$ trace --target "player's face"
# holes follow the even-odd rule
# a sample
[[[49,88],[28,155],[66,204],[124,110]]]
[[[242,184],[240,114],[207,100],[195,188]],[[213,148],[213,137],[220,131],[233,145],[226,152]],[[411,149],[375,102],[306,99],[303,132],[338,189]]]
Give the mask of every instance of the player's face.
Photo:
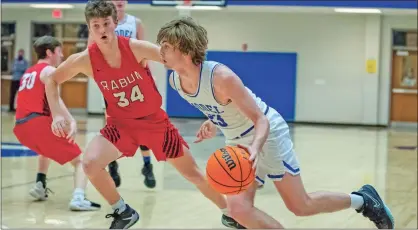
[[[92,18],[89,23],[89,31],[94,41],[99,44],[109,44],[115,36],[115,32],[116,24],[111,16],[104,18]]]
[[[125,0],[112,0],[113,4],[115,5],[116,9],[119,12],[117,13],[123,12],[125,11],[125,7],[127,3],[127,1]]]
[[[165,41],[163,41],[162,43],[161,41],[161,46],[160,53],[162,57],[163,62],[166,68],[173,69],[177,67],[182,64],[185,57],[184,56],[180,51],[179,49]]]
[[[62,48],[60,47],[56,47],[54,51],[54,52],[51,57],[52,61],[55,66],[59,66],[60,65],[62,61],[64,56],[63,57]]]

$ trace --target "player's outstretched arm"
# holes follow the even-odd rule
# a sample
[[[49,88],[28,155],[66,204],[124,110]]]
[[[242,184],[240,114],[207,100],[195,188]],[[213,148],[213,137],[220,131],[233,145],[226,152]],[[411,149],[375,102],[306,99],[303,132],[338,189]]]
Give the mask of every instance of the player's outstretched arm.
[[[65,110],[60,102],[59,91],[59,85],[68,80],[72,78],[79,73],[87,73],[84,69],[86,61],[88,61],[85,54],[86,50],[84,52],[73,54],[54,71],[51,73],[50,77],[46,79],[45,87],[46,95],[53,119],[52,127],[51,127],[54,134],[61,137],[67,137],[70,141],[74,141],[75,129],[72,120],[69,121],[65,119]],[[69,134],[65,132],[68,123],[72,124],[71,125],[71,129]]]
[[[160,52],[160,47],[153,43],[147,41],[141,40],[130,39],[130,46],[138,62],[140,62],[144,60],[149,60],[158,62],[163,63]]]
[[[260,109],[248,91],[239,77],[230,69],[223,65],[219,65],[214,71],[214,84],[215,90],[221,98],[230,100],[234,104],[240,109],[243,114],[244,114],[253,121],[255,129],[255,135],[254,139],[252,143],[249,147],[257,153],[260,152],[268,136],[270,127],[269,122],[267,118]]]

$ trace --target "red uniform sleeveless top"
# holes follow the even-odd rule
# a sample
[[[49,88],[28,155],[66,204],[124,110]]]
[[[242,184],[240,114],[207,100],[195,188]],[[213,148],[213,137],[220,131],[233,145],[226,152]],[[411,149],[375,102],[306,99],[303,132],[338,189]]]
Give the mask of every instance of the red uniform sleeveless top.
[[[37,113],[45,115],[50,117],[50,110],[46,96],[45,91],[45,86],[40,77],[42,70],[49,64],[45,63],[40,63],[34,65],[26,70],[20,81],[20,86],[18,90],[17,97],[16,119],[21,119],[27,116],[32,113]]]
[[[104,58],[96,43],[94,43],[88,47],[93,73],[94,79],[101,91],[104,97],[108,116],[115,118],[140,118],[148,116],[159,111],[162,104],[162,97],[158,91],[153,78],[149,70],[142,67],[135,57],[130,47],[128,38],[117,36],[120,53],[122,58],[120,68],[111,68]],[[101,103],[99,100],[97,103]]]

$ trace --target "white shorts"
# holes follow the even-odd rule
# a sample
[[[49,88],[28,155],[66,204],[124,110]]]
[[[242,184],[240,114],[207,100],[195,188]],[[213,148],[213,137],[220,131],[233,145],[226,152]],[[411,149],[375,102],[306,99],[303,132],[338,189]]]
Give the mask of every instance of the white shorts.
[[[277,111],[270,107],[267,116],[270,122],[270,133],[259,155],[258,163],[256,171],[256,179],[260,185],[264,184],[267,177],[274,181],[280,181],[286,172],[295,175],[300,173],[299,163],[293,148],[293,143],[290,136],[288,125]],[[252,132],[241,138],[237,139],[226,139],[226,145],[236,146],[237,144],[250,145],[254,137],[254,129]]]

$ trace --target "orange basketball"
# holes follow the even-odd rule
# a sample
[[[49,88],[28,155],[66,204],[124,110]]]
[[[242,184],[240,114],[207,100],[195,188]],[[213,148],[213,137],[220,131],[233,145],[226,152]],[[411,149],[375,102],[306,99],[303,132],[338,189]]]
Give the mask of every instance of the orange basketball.
[[[255,171],[252,167],[252,162],[249,161],[250,154],[240,147],[226,146],[223,148],[219,149],[212,154],[207,162],[206,173],[209,183],[215,190],[222,194],[238,194],[246,190],[252,183],[255,179]]]

